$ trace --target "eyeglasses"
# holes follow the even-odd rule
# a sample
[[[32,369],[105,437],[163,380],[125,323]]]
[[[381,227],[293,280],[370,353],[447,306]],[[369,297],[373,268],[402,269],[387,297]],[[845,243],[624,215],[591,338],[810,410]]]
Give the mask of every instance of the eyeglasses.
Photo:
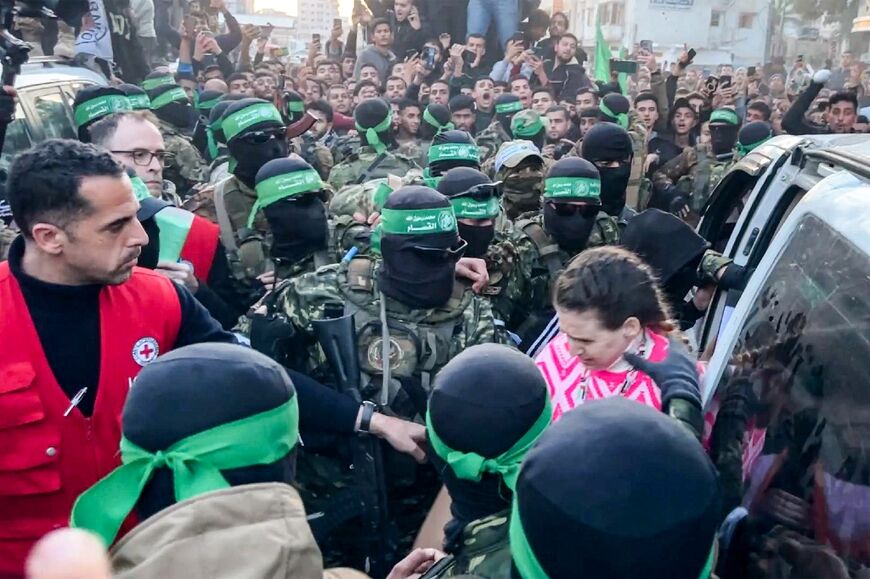
[[[252,144],[262,144],[268,142],[273,139],[279,140],[285,138],[286,131],[283,127],[280,128],[265,130],[251,132],[239,137],[239,140],[245,142]]]
[[[413,246],[414,250],[424,256],[436,260],[441,261],[451,259],[457,259],[461,258],[465,251],[468,244],[465,240],[460,239],[460,244],[455,248],[437,248],[422,246]]]
[[[588,219],[593,218],[601,211],[601,205],[587,204],[579,205],[567,203],[556,203],[548,200],[547,204],[553,208],[557,215],[566,217],[575,215],[579,213],[582,217]]]
[[[494,197],[498,198],[502,195],[501,182],[495,183],[485,183],[476,185],[463,192],[450,196],[450,198],[456,198],[469,197],[475,201],[480,202],[488,201],[490,198]]]
[[[138,149],[134,150],[112,150],[111,153],[131,156],[134,164],[141,166],[147,166],[151,164],[153,158],[157,158],[158,162],[161,166],[165,165],[167,159],[172,159],[172,154],[166,151],[151,151],[143,149]]]

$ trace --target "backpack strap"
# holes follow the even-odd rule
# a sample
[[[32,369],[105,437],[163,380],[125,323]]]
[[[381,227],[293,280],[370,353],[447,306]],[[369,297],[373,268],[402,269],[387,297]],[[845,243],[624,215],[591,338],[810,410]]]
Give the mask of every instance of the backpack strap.
[[[224,246],[227,251],[238,252],[238,247],[236,243],[232,225],[226,206],[224,197],[229,179],[227,179],[218,184],[215,188],[213,196],[216,214],[220,230],[220,237]]]
[[[560,251],[558,244],[554,243],[552,239],[544,230],[542,226],[533,220],[524,220],[517,223],[518,227],[529,237],[537,249],[540,256],[544,262],[550,274],[554,278],[563,268],[562,260],[559,255]]]

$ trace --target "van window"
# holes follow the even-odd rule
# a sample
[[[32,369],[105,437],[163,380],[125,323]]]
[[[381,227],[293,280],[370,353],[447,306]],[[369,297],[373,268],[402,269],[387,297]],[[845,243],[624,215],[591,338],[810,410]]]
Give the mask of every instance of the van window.
[[[48,90],[32,93],[32,102],[42,126],[45,139],[58,138],[74,139],[77,137],[74,126],[70,108],[59,88],[55,87]]]
[[[8,125],[4,141],[2,147],[2,155],[0,155],[0,171],[7,171],[12,161],[17,154],[31,147],[33,140],[27,122],[25,114],[20,102],[16,102],[15,119],[12,123]]]
[[[782,529],[789,529],[786,537],[818,546],[818,556],[838,556],[850,567],[870,564],[870,400],[870,373],[866,370],[870,354],[870,294],[866,290],[870,274],[870,257],[817,217],[809,215],[802,218],[766,280],[750,315],[743,322],[726,371],[717,385],[711,409],[717,414],[710,441],[711,456],[719,469],[728,509],[742,504],[749,512],[758,545],[767,544],[764,553],[747,565],[776,565],[769,541],[783,540]],[[741,576],[755,576],[761,570],[750,568]]]

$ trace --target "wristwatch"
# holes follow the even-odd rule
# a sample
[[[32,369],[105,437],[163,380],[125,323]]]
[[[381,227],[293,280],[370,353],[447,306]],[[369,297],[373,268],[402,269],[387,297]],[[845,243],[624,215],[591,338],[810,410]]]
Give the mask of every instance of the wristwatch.
[[[370,401],[363,401],[361,405],[362,409],[361,417],[359,425],[358,432],[370,433],[371,422],[373,415],[377,409],[377,405]]]

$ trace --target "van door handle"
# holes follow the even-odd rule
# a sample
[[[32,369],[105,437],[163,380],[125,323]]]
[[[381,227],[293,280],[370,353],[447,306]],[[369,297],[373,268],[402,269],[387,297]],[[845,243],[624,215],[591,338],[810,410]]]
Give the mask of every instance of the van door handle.
[[[749,256],[756,241],[760,232],[760,229],[756,227],[752,231],[747,242],[743,251],[743,255],[747,257]]]

